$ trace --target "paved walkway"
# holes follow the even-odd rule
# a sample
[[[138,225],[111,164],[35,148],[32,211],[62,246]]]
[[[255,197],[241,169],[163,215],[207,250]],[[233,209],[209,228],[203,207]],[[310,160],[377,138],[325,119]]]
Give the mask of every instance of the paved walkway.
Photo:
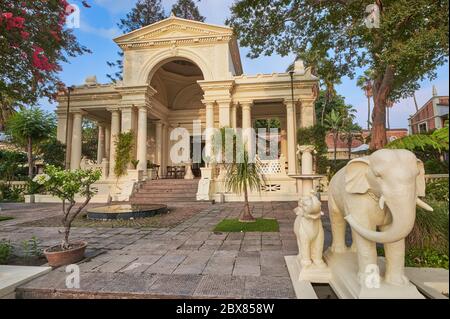
[[[230,203],[210,206],[172,228],[75,228],[72,232],[72,240],[81,239],[89,241],[88,259],[79,264],[81,272],[80,289],[66,289],[65,284],[66,273],[64,268],[57,269],[45,276],[37,279],[19,289],[19,296],[28,298],[35,297],[91,297],[172,298],[176,297],[189,298],[296,298],[294,293],[283,256],[297,254],[297,245],[292,228],[296,215],[291,211],[296,205],[295,201],[282,203],[252,203],[253,215],[257,217],[276,218],[280,225],[280,233],[213,233],[213,228],[221,219],[239,216],[242,204]],[[16,244],[33,236],[40,238],[43,248],[59,243],[60,235],[57,227],[22,227],[20,221],[30,221],[29,209],[33,210],[37,219],[54,216],[61,209],[59,205],[35,205],[27,207],[18,205],[3,207],[2,215],[10,215],[9,211],[15,211],[17,219],[0,224],[0,239],[5,238]],[[328,221],[324,221],[326,232],[326,247],[330,240]],[[19,215],[19,209],[24,210],[23,219]]]

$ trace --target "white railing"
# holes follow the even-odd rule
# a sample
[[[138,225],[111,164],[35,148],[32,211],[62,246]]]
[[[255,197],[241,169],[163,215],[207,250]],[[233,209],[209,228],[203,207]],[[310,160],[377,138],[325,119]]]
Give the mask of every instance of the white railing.
[[[261,170],[264,175],[286,175],[286,163],[285,165],[286,160],[284,156],[282,154],[279,159],[275,160],[260,160],[260,164]]]
[[[1,181],[0,179],[0,184],[5,184],[9,185],[10,188],[14,190],[18,189],[22,192],[23,192],[27,191],[28,185],[29,184],[25,181],[12,181],[6,182],[8,181]]]
[[[448,179],[449,177],[449,175],[447,174],[429,174],[425,175],[425,181],[428,182],[437,180],[442,179]]]

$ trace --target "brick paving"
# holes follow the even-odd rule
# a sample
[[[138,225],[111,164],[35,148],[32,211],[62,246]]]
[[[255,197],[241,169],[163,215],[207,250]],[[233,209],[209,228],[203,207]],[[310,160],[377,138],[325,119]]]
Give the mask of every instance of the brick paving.
[[[155,228],[74,228],[72,232],[72,240],[83,239],[89,243],[87,254],[93,256],[79,263],[81,272],[80,289],[67,289],[64,284],[66,275],[64,268],[60,268],[21,287],[17,291],[18,297],[27,298],[178,298],[295,298],[294,292],[283,256],[298,254],[297,243],[292,229],[295,217],[292,209],[296,206],[295,202],[251,203],[254,217],[277,218],[281,230],[276,233],[213,233],[213,227],[224,218],[234,218],[238,216],[243,204],[235,203],[218,204],[206,207],[173,227]],[[40,205],[10,204],[6,207],[2,205],[2,215],[14,215],[15,220],[0,223],[0,239],[7,239],[17,246],[24,240],[36,236],[41,242],[42,248],[58,244],[61,238],[58,227],[27,227],[34,213],[34,219],[43,219],[57,215],[60,205]],[[330,243],[329,221],[325,218],[326,248]]]

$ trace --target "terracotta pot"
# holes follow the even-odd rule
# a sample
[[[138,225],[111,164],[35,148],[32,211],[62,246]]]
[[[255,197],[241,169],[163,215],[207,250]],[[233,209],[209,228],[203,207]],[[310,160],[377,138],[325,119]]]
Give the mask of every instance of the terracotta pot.
[[[85,250],[87,246],[87,242],[81,241],[82,242],[77,242],[70,244],[75,247],[69,250],[61,251],[55,251],[55,248],[61,247],[58,245],[45,249],[44,252],[50,266],[57,267],[67,265],[74,264],[84,259]]]

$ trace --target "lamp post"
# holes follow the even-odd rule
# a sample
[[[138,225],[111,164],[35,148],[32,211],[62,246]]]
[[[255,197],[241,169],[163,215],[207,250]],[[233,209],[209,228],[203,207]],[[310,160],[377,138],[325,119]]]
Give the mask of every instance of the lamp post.
[[[67,86],[67,91],[68,100],[67,98],[66,117],[66,123],[65,142],[66,149],[65,162],[65,166],[66,170],[69,169],[69,165],[70,165],[69,161],[68,150],[68,145],[69,125],[69,118],[70,102],[71,92],[74,91],[75,87],[73,86],[69,86],[68,88]]]

